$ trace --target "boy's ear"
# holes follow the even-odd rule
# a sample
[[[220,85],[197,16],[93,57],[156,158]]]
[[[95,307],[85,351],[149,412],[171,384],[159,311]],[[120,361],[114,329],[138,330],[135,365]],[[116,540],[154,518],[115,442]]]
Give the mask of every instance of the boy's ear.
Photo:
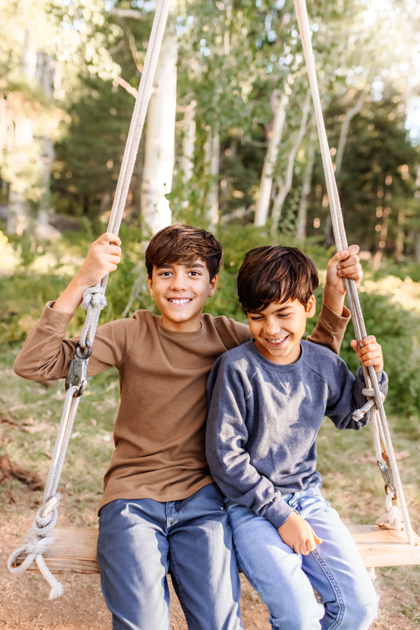
[[[154,292],[152,279],[151,279],[148,274],[147,279],[149,288],[150,296],[154,298],[155,296],[155,292]]]
[[[306,306],[306,317],[309,318],[313,317],[315,313],[316,309],[316,300],[314,295],[311,295],[308,302]]]
[[[216,289],[218,280],[218,276],[216,274],[210,282],[210,289],[208,295],[208,297],[213,297]]]

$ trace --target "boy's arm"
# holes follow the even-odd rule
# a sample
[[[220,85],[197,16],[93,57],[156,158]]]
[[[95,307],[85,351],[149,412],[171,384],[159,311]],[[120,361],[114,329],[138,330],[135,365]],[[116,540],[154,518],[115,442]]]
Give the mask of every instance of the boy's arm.
[[[78,337],[63,339],[68,324],[73,317],[73,313],[63,313],[52,309],[54,303],[47,303],[40,319],[29,334],[14,363],[14,370],[17,375],[29,380],[55,380],[66,377],[72,359],[78,342]],[[114,365],[118,367],[124,359],[128,340],[130,336],[129,326],[133,324],[133,320],[125,319],[101,325],[96,331],[92,354],[89,360],[87,373],[88,377],[95,375]]]
[[[40,319],[34,326],[15,361],[14,368],[17,374],[29,380],[51,380],[65,378],[79,338],[63,339],[67,327],[81,301],[85,289],[95,284],[108,273],[115,270],[120,258],[119,237],[107,233],[98,238],[92,245],[86,258],[79,271],[58,299],[47,304]],[[121,335],[121,325],[116,322],[99,327],[95,339],[94,350],[88,365],[88,375],[97,374],[122,360],[121,353],[123,344],[118,339]]]
[[[345,331],[350,318],[349,310],[344,306],[345,290],[343,278],[349,278],[357,282],[361,281],[363,274],[358,255],[359,249],[358,245],[352,245],[346,251],[335,254],[328,264],[324,292],[324,299],[317,325],[311,335],[306,338],[310,341],[322,345],[339,354]]]
[[[245,449],[248,439],[248,433],[245,421],[246,415],[246,400],[250,393],[245,390],[244,385],[237,371],[226,365],[223,356],[216,363],[210,375],[208,383],[209,407],[206,432],[206,454],[212,477],[225,495],[230,499],[253,510],[257,515],[264,516],[278,529],[284,523],[293,511],[283,499],[270,480],[266,477],[261,475],[251,463],[249,455]]]
[[[343,306],[340,315],[330,307],[324,299],[316,326],[310,335],[305,339],[328,348],[338,355],[340,351],[345,332],[350,319],[350,314],[347,308]]]

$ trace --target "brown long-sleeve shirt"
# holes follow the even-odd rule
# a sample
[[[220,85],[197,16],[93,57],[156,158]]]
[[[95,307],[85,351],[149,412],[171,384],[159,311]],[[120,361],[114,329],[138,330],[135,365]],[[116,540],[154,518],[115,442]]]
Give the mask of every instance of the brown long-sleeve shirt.
[[[201,329],[191,333],[169,331],[164,328],[159,317],[146,310],[140,310],[130,319],[121,319],[98,327],[88,368],[88,375],[93,376],[115,365],[119,371],[120,389],[120,405],[114,429],[115,450],[104,478],[104,494],[98,509],[113,500],[151,498],[162,502],[187,498],[203,486],[212,482],[205,456],[205,424],[207,412],[206,383],[208,375],[216,359],[227,350],[246,342],[251,338],[248,326],[227,318],[203,314]],[[28,337],[14,364],[15,373],[29,380],[50,380],[65,378],[79,338],[62,339],[72,315],[54,310],[49,303]],[[308,339],[325,346],[338,353],[349,318],[336,315],[324,304],[316,328]]]

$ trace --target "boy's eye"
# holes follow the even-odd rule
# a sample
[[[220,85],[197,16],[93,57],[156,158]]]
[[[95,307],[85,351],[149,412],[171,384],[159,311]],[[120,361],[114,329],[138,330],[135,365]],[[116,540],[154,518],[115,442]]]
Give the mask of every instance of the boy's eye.
[[[259,321],[263,318],[260,316],[253,316],[249,318],[253,321]]]
[[[200,272],[196,271],[191,271],[190,274],[191,275],[195,276],[199,276],[201,275]]]
[[[169,271],[166,271],[162,272],[158,275],[163,276],[170,276],[171,274],[171,272]]]

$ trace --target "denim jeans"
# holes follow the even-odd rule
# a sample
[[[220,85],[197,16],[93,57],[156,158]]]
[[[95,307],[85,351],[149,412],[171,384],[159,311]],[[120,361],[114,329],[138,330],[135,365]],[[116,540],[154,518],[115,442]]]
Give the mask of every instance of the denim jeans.
[[[170,572],[190,630],[238,630],[243,627],[239,617],[240,585],[232,540],[232,535],[224,505],[223,496],[215,484],[205,486],[185,500],[159,502],[151,499],[129,500],[116,500],[104,506],[100,511],[97,555],[101,573],[102,590],[113,619],[113,630],[169,630],[169,593],[166,575]]]
[[[225,499],[233,533],[238,565],[257,591],[268,608],[273,629],[294,630],[366,630],[377,616],[379,598],[375,590],[352,537],[337,513],[324,499],[318,487],[282,497],[293,509],[309,523],[322,542],[315,551],[306,556],[294,553],[282,540],[276,528],[264,517],[258,516],[249,509]],[[322,604],[317,603],[313,588],[319,593]]]

